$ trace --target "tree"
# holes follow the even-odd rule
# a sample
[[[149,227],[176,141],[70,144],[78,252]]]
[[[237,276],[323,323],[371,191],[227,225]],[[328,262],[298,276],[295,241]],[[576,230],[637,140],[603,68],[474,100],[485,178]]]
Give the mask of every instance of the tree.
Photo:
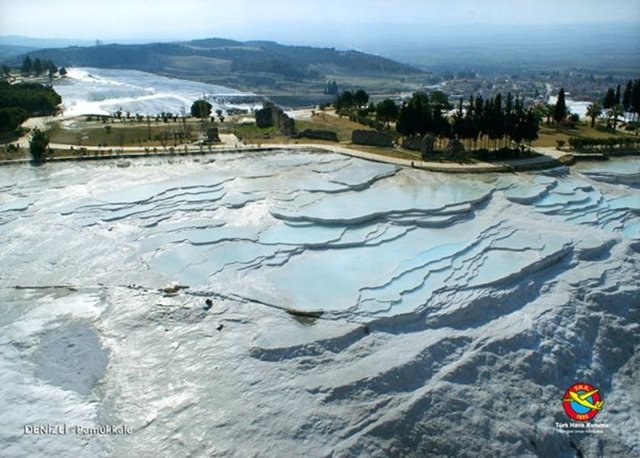
[[[338,95],[338,86],[336,82],[337,81],[328,81],[326,86],[324,92],[327,95]]]
[[[2,134],[14,131],[27,119],[28,119],[28,115],[26,111],[19,107],[12,106],[0,108],[0,132]]]
[[[631,107],[631,101],[633,89],[633,83],[630,79],[627,84],[624,92],[623,95],[622,103],[624,108],[626,112],[630,111]]]
[[[380,121],[386,123],[388,127],[389,123],[397,120],[400,111],[398,106],[393,100],[389,99],[385,99],[379,103],[376,107],[376,118]]]
[[[435,91],[430,94],[430,99],[432,104],[442,110],[449,110],[452,108],[449,102],[448,97],[444,92],[440,91]]]
[[[48,148],[49,140],[48,136],[45,132],[35,129],[30,142],[30,151],[32,158],[35,163],[39,163],[43,161],[45,157]]]
[[[33,63],[33,71],[36,76],[38,76],[42,74],[44,70],[42,62],[39,58],[36,58]]]
[[[48,71],[49,77],[51,78],[58,72],[58,68],[55,65],[51,60],[48,60],[46,63],[46,67]]]
[[[567,113],[567,109],[565,99],[565,93],[564,88],[561,88],[558,94],[558,99],[555,106],[553,115],[554,121],[558,124],[565,119]]]
[[[613,121],[613,127],[614,131],[616,129],[619,116],[623,115],[624,111],[622,106],[623,105],[619,104],[612,107],[609,111],[609,116]]]
[[[3,64],[1,68],[2,68],[2,72],[5,76],[9,76],[11,72],[11,68],[8,65],[4,64]]]
[[[524,115],[524,122],[522,128],[523,136],[522,134],[522,139],[531,143],[537,139],[538,139],[539,126],[539,122],[533,111],[534,110],[529,109]]]
[[[505,124],[502,103],[502,97],[500,93],[490,100],[488,113],[489,115],[489,127],[488,132],[489,138],[495,141],[505,136],[505,132],[504,128]]]
[[[630,107],[631,111],[635,113],[636,115],[640,115],[640,79],[634,80],[631,96]]]
[[[432,111],[429,98],[425,93],[420,92],[416,92],[409,101],[404,104],[400,111],[396,128],[399,133],[406,136],[410,136],[418,134],[423,135],[428,132],[433,132],[433,120]]]
[[[620,85],[617,85],[617,86],[614,98],[614,106],[617,105],[619,105],[621,102],[621,98],[620,89],[621,89]]]
[[[587,109],[587,114],[591,119],[591,125],[592,129],[594,127],[596,118],[597,118],[602,115],[602,107],[599,102],[594,102],[588,106]]]
[[[35,116],[50,115],[56,112],[58,104],[61,104],[61,97],[52,88],[43,86],[37,83],[25,83],[11,84],[6,81],[0,81],[0,108],[18,107],[24,110],[30,116]]]
[[[464,137],[474,142],[474,147],[477,143],[478,137],[480,132],[479,127],[477,120],[477,115],[476,111],[478,107],[478,105],[482,106],[482,101],[478,104],[474,97],[470,95],[469,106],[465,114],[464,121]]]
[[[603,107],[604,109],[608,109],[612,108],[615,104],[615,91],[613,88],[609,88],[607,91],[603,100]]]
[[[23,59],[23,62],[21,68],[21,72],[23,75],[27,75],[31,73],[33,64],[32,61],[28,55]]]
[[[360,108],[364,106],[368,103],[369,99],[369,94],[365,91],[362,89],[358,89],[353,95],[353,100],[356,106]]]
[[[66,77],[67,73],[67,71],[65,67],[62,67],[59,69],[59,73],[61,77]]]
[[[212,105],[205,100],[196,100],[191,107],[191,115],[201,119],[205,119],[209,117],[212,109]]]
[[[354,95],[349,91],[345,91],[336,97],[335,106],[336,110],[340,113],[350,109],[354,107],[355,103],[354,99]]]

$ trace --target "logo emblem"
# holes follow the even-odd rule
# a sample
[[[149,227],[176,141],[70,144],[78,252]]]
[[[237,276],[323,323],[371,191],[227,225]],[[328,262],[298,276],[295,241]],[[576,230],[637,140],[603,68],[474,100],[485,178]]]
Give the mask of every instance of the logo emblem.
[[[588,421],[595,417],[602,409],[604,404],[604,400],[600,394],[598,389],[587,383],[576,383],[567,389],[562,400],[563,406],[566,414],[572,419],[578,421]]]

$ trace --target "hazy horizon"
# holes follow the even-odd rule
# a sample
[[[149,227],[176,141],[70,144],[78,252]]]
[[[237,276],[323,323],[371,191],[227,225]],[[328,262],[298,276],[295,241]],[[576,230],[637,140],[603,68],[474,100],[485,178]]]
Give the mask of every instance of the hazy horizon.
[[[109,3],[73,0],[62,0],[54,4],[40,0],[5,0],[0,5],[0,35],[16,35],[36,38],[85,40],[111,42],[168,41],[210,37],[221,37],[239,40],[272,40],[295,44],[348,45],[363,34],[381,41],[395,34],[412,34],[418,37],[458,36],[475,35],[500,27],[527,28],[617,24],[640,27],[640,4],[632,0],[615,0],[606,4],[593,0],[572,0],[559,4],[551,0],[523,1],[517,2],[502,0],[489,3],[467,0],[421,2],[413,0],[395,2],[358,0],[347,3],[334,0],[300,3],[292,0],[276,1],[267,3],[241,0],[232,3],[216,1],[188,0],[179,3],[163,1],[136,1],[113,0]]]

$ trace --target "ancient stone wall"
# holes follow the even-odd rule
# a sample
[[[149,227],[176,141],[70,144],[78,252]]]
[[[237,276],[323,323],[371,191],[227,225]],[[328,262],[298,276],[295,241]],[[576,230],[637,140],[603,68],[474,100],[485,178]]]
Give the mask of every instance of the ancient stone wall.
[[[371,130],[354,130],[352,134],[352,143],[356,144],[373,146],[388,147],[393,147],[393,137],[389,133]]]
[[[329,141],[337,142],[338,138],[336,133],[332,131],[310,129],[306,129],[300,133],[300,137]]]
[[[414,151],[419,151],[421,150],[422,138],[419,136],[410,136],[404,138],[402,144],[402,148]]]

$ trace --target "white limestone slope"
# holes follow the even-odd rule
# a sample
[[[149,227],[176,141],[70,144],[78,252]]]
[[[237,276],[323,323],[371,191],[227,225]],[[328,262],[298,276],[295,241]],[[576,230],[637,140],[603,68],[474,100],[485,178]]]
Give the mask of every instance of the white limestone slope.
[[[0,233],[3,243],[0,279],[0,374],[2,406],[21,408],[0,420],[0,440],[9,456],[42,456],[62,453],[78,456],[253,456],[576,456],[632,456],[640,454],[637,405],[640,337],[640,191],[632,177],[639,160],[582,165],[579,172],[468,177],[441,175],[358,160],[334,153],[216,154],[198,159],[140,159],[124,170],[111,163],[49,164],[39,168],[7,167],[0,169]],[[580,380],[600,387],[606,406],[596,419],[610,425],[603,435],[567,434],[556,430],[555,421],[566,421],[560,401],[565,389]],[[24,436],[23,423],[124,424],[134,428],[132,436]]]
[[[261,97],[221,86],[165,77],[134,70],[87,68],[68,68],[67,77],[54,81],[55,89],[61,96],[63,105],[63,116],[68,117],[83,115],[111,115],[119,110],[125,113],[148,115],[155,115],[165,112],[181,115],[188,114],[192,104],[195,100],[205,97],[212,103],[214,111],[218,109],[243,108],[247,109],[262,105]]]

